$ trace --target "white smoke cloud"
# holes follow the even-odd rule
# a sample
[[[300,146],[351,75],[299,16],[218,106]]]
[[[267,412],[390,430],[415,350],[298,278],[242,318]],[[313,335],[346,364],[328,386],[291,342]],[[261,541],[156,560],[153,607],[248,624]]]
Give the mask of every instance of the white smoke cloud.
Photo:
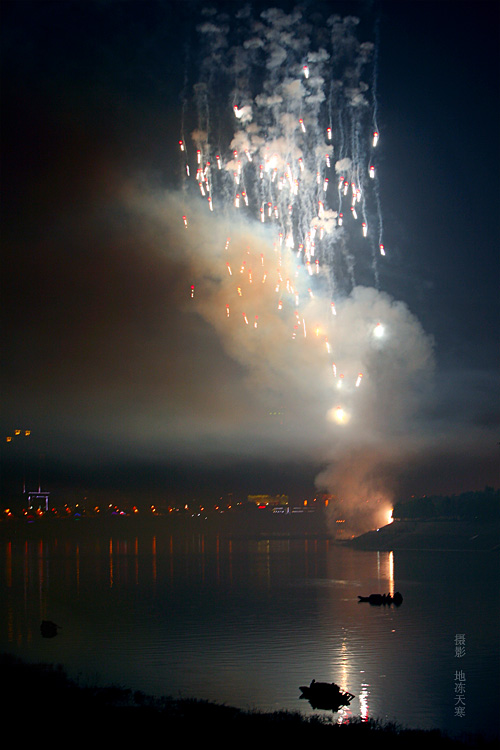
[[[339,498],[355,532],[386,517],[397,483],[398,465],[410,460],[421,437],[418,422],[419,405],[424,402],[433,375],[433,343],[406,305],[373,288],[356,286],[346,297],[337,300],[333,317],[330,301],[321,295],[309,297],[303,281],[299,280],[293,254],[281,254],[274,245],[272,228],[235,216],[215,217],[199,202],[190,207],[188,229],[180,221],[185,205],[184,196],[174,194],[158,195],[133,194],[128,198],[134,212],[170,239],[163,252],[182,262],[182,278],[191,280],[196,291],[192,309],[213,328],[228,356],[243,368],[242,387],[260,403],[262,415],[279,399],[287,413],[287,431],[276,436],[278,453],[285,449],[297,456],[314,456],[328,466],[318,476],[317,487]],[[293,292],[287,295],[285,285],[277,291],[275,269],[279,262],[282,278],[292,280]],[[220,414],[216,429],[227,434],[235,415]],[[296,294],[302,300],[299,326],[290,297]],[[383,323],[383,336],[377,337],[378,324]],[[259,431],[248,422],[243,429]],[[343,419],[337,419],[337,410],[342,409]]]
[[[191,193],[187,204],[175,194],[154,198],[158,221],[165,222],[176,253],[180,254],[196,289],[194,309],[215,330],[228,356],[241,365],[245,387],[265,406],[279,398],[286,408],[288,430],[278,438],[298,455],[314,455],[327,467],[318,477],[318,487],[332,493],[361,525],[372,514],[386,513],[399,464],[412,454],[418,433],[416,416],[433,369],[432,343],[404,303],[397,301],[375,288],[378,278],[375,250],[381,241],[382,219],[379,196],[369,194],[378,184],[368,180],[366,164],[373,161],[368,84],[363,78],[373,56],[374,44],[356,39],[358,20],[333,17],[324,24],[331,29],[330,45],[311,49],[310,29],[302,13],[268,9],[255,23],[245,16],[247,39],[226,57],[229,71],[233,59],[237,86],[230,91],[237,123],[224,164],[224,184],[210,166],[197,177],[209,207]],[[373,287],[356,283],[356,266],[363,254],[374,275]],[[208,80],[202,107],[210,107],[211,96],[220,101],[221,89]],[[370,211],[371,236],[360,249],[361,222]],[[213,27],[202,29],[217,41],[217,54],[222,46],[223,22],[218,33]],[[210,133],[203,143],[210,163]],[[257,49],[262,61],[257,66],[252,56]],[[188,215],[187,231],[180,221],[181,216]],[[256,156],[251,167],[245,156]],[[344,176],[341,187],[336,174]]]
[[[336,172],[340,174],[345,172],[349,172],[351,168],[352,162],[350,158],[346,157],[345,158],[338,160],[335,165]]]
[[[307,56],[307,60],[311,63],[319,63],[328,61],[330,57],[327,51],[323,49],[321,49],[316,52],[312,51],[308,52]]]
[[[273,44],[269,52],[269,56],[267,60],[267,67],[271,70],[280,66],[285,62],[287,55],[286,50],[278,44]]]

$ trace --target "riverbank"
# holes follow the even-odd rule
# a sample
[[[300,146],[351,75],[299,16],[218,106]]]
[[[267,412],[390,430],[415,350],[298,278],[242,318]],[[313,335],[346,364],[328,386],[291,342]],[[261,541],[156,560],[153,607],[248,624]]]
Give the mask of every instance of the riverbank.
[[[500,551],[500,521],[434,520],[396,520],[387,525],[352,538],[340,538],[331,530],[326,513],[321,511],[311,512],[280,514],[265,511],[243,512],[236,511],[226,514],[151,516],[107,516],[101,517],[61,518],[41,517],[30,524],[21,518],[5,520],[0,525],[0,538],[15,539],[33,539],[61,537],[66,538],[105,535],[128,537],[143,533],[158,535],[170,535],[201,534],[225,537],[232,539],[327,538],[336,543],[363,550],[393,551],[397,550]]]
[[[233,538],[256,538],[280,536],[297,537],[311,536],[316,537],[330,537],[325,511],[277,513],[270,510],[258,510],[255,506],[224,513],[203,513],[192,514],[186,512],[154,515],[146,513],[115,515],[104,515],[60,516],[47,514],[27,520],[23,516],[4,518],[0,521],[0,538],[10,539],[64,537],[108,535],[132,536],[142,533],[163,535],[178,534],[207,534]]]
[[[4,717],[9,717],[9,727],[22,733],[23,739],[44,739],[48,741],[77,739],[81,741],[126,741],[129,745],[152,737],[157,741],[205,742],[238,741],[257,741],[265,747],[274,742],[367,742],[371,749],[416,748],[427,742],[435,743],[446,750],[465,750],[469,748],[493,749],[497,744],[477,736],[454,739],[436,730],[407,729],[394,724],[353,718],[349,724],[336,724],[333,713],[321,712],[309,717],[297,712],[280,711],[269,713],[246,711],[205,701],[169,697],[158,699],[125,688],[113,686],[101,688],[80,684],[69,679],[60,667],[41,664],[28,664],[8,655],[0,655],[0,664],[5,696],[2,705]]]
[[[401,550],[500,551],[500,522],[449,520],[428,520],[397,520],[377,530],[368,532],[344,543],[357,549],[388,551]]]

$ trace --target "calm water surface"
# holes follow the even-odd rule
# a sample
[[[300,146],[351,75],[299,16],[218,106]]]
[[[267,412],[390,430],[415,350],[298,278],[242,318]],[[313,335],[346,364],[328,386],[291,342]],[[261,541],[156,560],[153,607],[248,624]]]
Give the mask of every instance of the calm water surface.
[[[244,708],[313,712],[308,703],[299,699],[299,686],[313,679],[333,681],[356,696],[350,707],[334,716],[344,722],[351,715],[389,719],[407,726],[443,729],[451,733],[480,731],[499,736],[498,708],[500,704],[499,609],[498,554],[492,553],[428,552],[372,552],[352,550],[321,539],[230,540],[198,535],[178,537],[145,533],[138,536],[66,539],[1,541],[0,648],[29,660],[62,664],[70,675],[101,684],[115,683],[151,694],[203,698]],[[401,607],[376,607],[358,602],[358,595],[397,590],[405,596]],[[56,639],[42,639],[39,629],[41,619],[53,619],[62,627]],[[463,717],[455,716],[458,690],[462,690]],[[465,653],[458,657],[455,644],[456,635],[465,641]]]

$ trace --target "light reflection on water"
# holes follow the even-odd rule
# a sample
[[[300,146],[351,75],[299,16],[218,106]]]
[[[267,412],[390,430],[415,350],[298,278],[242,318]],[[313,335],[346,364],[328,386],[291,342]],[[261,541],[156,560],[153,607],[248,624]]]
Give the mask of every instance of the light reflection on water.
[[[356,696],[351,705],[334,716],[342,722],[354,715],[377,717],[424,728],[439,727],[451,732],[482,729],[488,720],[492,731],[499,696],[498,655],[498,597],[491,597],[491,586],[498,587],[497,558],[493,553],[411,552],[361,552],[314,539],[230,540],[200,535],[182,537],[143,535],[139,536],[2,542],[1,619],[0,648],[28,659],[62,664],[71,673],[89,681],[114,682],[153,694],[192,696],[246,708],[312,711],[307,702],[300,700],[298,686],[312,680],[333,681]],[[454,716],[454,670],[463,669],[467,676],[466,716],[460,719]],[[388,593],[401,590],[405,600],[400,608],[359,603],[357,594]],[[40,620],[50,618],[62,626],[59,636],[51,641],[39,637]],[[454,634],[466,633],[467,653],[461,661],[454,656]]]

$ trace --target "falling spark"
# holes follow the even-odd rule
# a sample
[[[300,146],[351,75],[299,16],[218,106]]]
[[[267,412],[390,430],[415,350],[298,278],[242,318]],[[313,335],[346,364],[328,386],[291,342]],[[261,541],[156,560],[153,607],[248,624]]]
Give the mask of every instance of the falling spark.
[[[313,325],[313,331],[324,339],[328,354],[332,351],[326,332],[337,346],[343,311],[321,293],[324,280],[332,280],[334,292],[336,284],[337,249],[348,258],[353,257],[348,244],[358,231],[349,219],[348,206],[355,221],[362,211],[362,235],[368,237],[367,216],[370,222],[370,236],[377,232],[376,211],[371,210],[370,201],[376,200],[378,212],[379,255],[386,256],[382,239],[382,220],[374,162],[370,160],[370,134],[374,135],[371,148],[377,146],[379,134],[364,122],[370,106],[356,108],[339,94],[328,63],[311,56],[309,41],[297,25],[290,33],[294,50],[300,50],[301,60],[314,61],[314,76],[306,64],[295,67],[286,60],[281,68],[273,67],[258,96],[242,89],[239,93],[240,103],[233,105],[228,114],[234,131],[224,147],[210,143],[209,134],[226,131],[225,123],[214,123],[210,105],[221,92],[203,80],[203,101],[197,99],[199,127],[192,135],[196,162],[196,190],[207,202],[210,213],[227,212],[229,222],[239,209],[245,220],[263,223],[277,257],[274,267],[265,268],[264,254],[254,246],[241,258],[242,248],[227,239],[222,263],[226,262],[228,276],[233,277],[231,265],[243,275],[224,279],[235,297],[251,296],[252,304],[266,304],[266,294],[277,293],[271,304],[281,311],[280,318],[289,322],[294,304],[293,339],[302,329],[304,340],[307,336],[305,317],[299,309],[302,274],[308,274],[307,295],[327,326]],[[360,47],[346,27],[335,40],[346,59]],[[267,39],[264,29],[260,38],[263,54],[275,55],[275,49],[270,40],[278,29],[268,18],[261,26],[272,32]],[[352,85],[351,75],[359,76],[366,61],[360,56],[348,62],[342,83]],[[323,118],[333,112],[339,117],[335,130]],[[217,64],[230,66],[232,57],[221,51]],[[188,161],[186,143],[183,139],[178,141],[183,160]],[[337,366],[332,364],[335,381],[341,386],[345,376],[337,376]],[[356,284],[353,262],[349,270],[352,289]],[[248,78],[256,72],[248,55]],[[257,330],[259,316],[252,311],[253,327]],[[380,324],[373,329],[376,337],[384,335]],[[300,112],[305,113],[314,127],[305,124]],[[209,237],[212,230],[208,222],[202,231]],[[377,280],[376,259],[371,258],[374,275]],[[263,268],[256,277],[249,266]],[[338,406],[344,423],[348,417],[343,408]],[[304,346],[322,346],[313,339]],[[297,258],[297,264],[291,267],[290,255]],[[189,164],[182,164],[190,178]],[[248,317],[238,309],[248,326]],[[339,368],[344,366],[335,352]],[[356,381],[358,388],[362,377],[360,372]],[[329,190],[331,179],[337,189]],[[330,303],[331,317],[325,317]],[[261,80],[255,76],[255,87]],[[250,41],[254,31],[248,30]]]

